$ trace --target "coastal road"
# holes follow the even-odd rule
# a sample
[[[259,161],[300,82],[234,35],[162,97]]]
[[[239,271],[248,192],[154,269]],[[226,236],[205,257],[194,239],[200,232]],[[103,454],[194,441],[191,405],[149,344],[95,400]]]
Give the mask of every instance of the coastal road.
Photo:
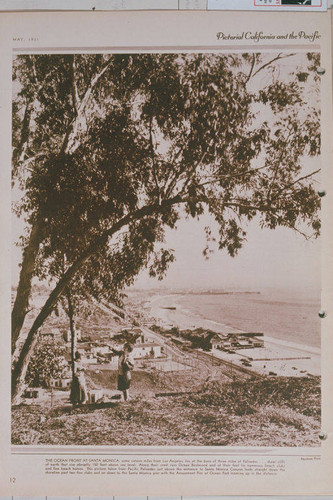
[[[211,353],[196,350],[196,353],[204,360],[213,362],[223,368],[224,368],[223,373],[233,379],[238,379],[238,380],[242,379],[255,378],[264,378],[261,374],[243,367],[231,362],[220,358],[215,356]]]
[[[220,370],[224,375],[233,380],[241,380],[255,377],[258,378],[262,378],[261,375],[253,371],[217,357],[212,353],[196,350],[186,351],[186,353],[174,345],[171,340],[167,339],[162,335],[153,331],[146,327],[141,327],[143,331],[158,343],[168,347],[169,352],[173,353],[177,358],[181,357],[186,364],[187,358],[192,358],[194,363],[199,364],[206,369],[208,364],[211,367],[219,367]]]
[[[243,380],[252,377],[262,378],[261,375],[253,371],[217,357],[213,354],[197,350],[197,349],[185,352],[186,353],[173,344],[171,340],[167,339],[161,334],[156,332],[145,326],[140,326],[141,330],[151,339],[165,348],[168,353],[178,362],[192,366],[199,369],[201,368],[205,370],[218,367],[222,374],[233,380]],[[105,312],[113,313],[115,312],[124,314],[129,319],[134,319],[131,315],[116,306],[109,306],[104,303],[98,303],[99,307]]]

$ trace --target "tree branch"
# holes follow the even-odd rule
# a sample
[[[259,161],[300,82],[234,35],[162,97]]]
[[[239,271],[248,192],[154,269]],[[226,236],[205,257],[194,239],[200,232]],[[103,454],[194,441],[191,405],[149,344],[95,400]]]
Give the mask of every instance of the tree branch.
[[[112,57],[110,57],[104,64],[99,72],[92,78],[91,83],[86,90],[86,91],[81,101],[79,112],[81,113],[83,109],[86,105],[96,85],[105,73],[112,62]]]
[[[312,172],[297,179],[291,183],[285,185],[278,191],[274,197],[272,197],[272,201],[274,201],[281,193],[287,189],[288,189],[301,181],[311,177],[321,171],[321,169],[317,169],[317,170]]]
[[[150,117],[149,126],[149,138],[151,155],[153,171],[153,175],[155,184],[157,191],[157,196],[159,205],[160,203],[160,187],[158,181],[157,175],[157,171],[155,159],[155,155],[153,141],[152,126],[152,122],[153,118],[151,113]]]
[[[181,196],[186,194],[186,189],[191,182],[193,178],[192,177],[194,174],[197,168],[201,165],[204,160],[207,153],[207,151],[205,151],[200,159],[192,168],[192,170],[191,175],[188,175],[188,177],[183,186],[181,190],[178,194]]]
[[[251,77],[254,67],[256,59],[256,54],[253,54],[252,57],[252,62],[250,70],[248,75],[245,81],[245,85],[247,84]]]
[[[104,64],[101,69],[92,79],[89,86],[87,87],[86,91],[77,108],[77,112],[75,117],[69,124],[66,132],[63,141],[60,152],[66,152],[71,149],[72,151],[75,150],[74,144],[75,136],[80,119],[82,119],[82,116],[96,85],[105,73],[112,62],[111,56]]]
[[[20,141],[18,146],[13,152],[13,163],[17,162],[20,163],[24,161],[26,152],[28,147],[28,143],[30,134],[30,126],[33,102],[42,87],[38,80],[35,64],[34,57],[29,55],[27,59],[30,63],[33,75],[34,82],[33,91],[26,103],[24,114],[22,121],[21,134]],[[15,168],[12,172],[15,173]]]
[[[211,184],[223,179],[230,179],[238,177],[242,177],[256,172],[268,168],[266,164],[264,166],[253,169],[247,170],[247,171],[235,174],[230,174],[220,175],[216,177],[213,176],[207,177],[211,180],[208,180],[199,184],[198,183],[198,187],[203,187],[203,186]]]
[[[17,361],[12,372],[12,397],[13,403],[18,402],[20,393],[23,386],[29,361],[31,357],[33,349],[37,341],[37,332],[45,320],[51,313],[58,300],[77,272],[101,246],[106,244],[109,238],[119,231],[121,228],[138,219],[161,212],[168,206],[182,202],[181,197],[177,196],[171,199],[166,200],[159,205],[155,203],[141,208],[132,213],[128,214],[118,221],[101,235],[93,241],[64,274],[50,294],[35,320],[28,334]]]
[[[31,106],[32,102],[32,97],[26,104],[24,113],[22,121],[20,140],[18,146],[14,149],[13,154],[13,163],[15,164],[16,162],[20,164],[23,162],[28,145],[28,142],[30,130],[30,123],[32,110]]]
[[[76,71],[75,56],[73,53],[72,60],[71,70],[72,84],[72,89],[71,87],[72,93],[73,105],[76,116],[78,115],[78,109],[80,104],[80,100],[77,87],[76,80]]]
[[[279,60],[294,56],[295,54],[296,53],[290,54],[288,54],[284,55],[280,53],[280,54],[268,62],[264,64],[260,67],[253,73],[252,77],[254,77],[261,71],[268,66],[269,66],[274,62],[278,60]]]

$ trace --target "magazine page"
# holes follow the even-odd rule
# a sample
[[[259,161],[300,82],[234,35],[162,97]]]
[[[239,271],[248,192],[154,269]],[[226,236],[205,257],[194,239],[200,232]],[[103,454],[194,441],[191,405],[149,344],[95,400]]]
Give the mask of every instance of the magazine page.
[[[332,183],[331,16],[328,12],[294,13],[209,12],[11,13],[0,15],[1,59],[1,233],[1,495],[96,495],[332,495],[332,416]]]

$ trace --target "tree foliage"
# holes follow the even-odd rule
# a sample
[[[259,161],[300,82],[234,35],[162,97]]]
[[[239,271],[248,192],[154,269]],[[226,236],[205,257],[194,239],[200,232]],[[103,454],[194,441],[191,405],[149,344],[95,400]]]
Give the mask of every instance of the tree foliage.
[[[26,381],[29,386],[34,387],[49,387],[51,379],[61,378],[65,372],[66,368],[66,363],[63,355],[64,353],[64,348],[54,343],[40,342],[35,349],[29,364],[26,376]]]
[[[208,211],[219,225],[218,246],[234,257],[246,239],[246,223],[256,217],[262,228],[289,227],[307,236],[318,236],[320,226],[318,218],[319,200],[313,185],[313,172],[303,172],[304,156],[314,157],[319,154],[320,145],[318,97],[317,56],[311,54],[290,72],[282,60],[296,55],[224,54],[116,54],[111,55],[53,55],[17,56],[14,65],[14,79],[18,88],[13,107],[13,179],[24,191],[24,197],[16,206],[17,213],[25,218],[32,231],[24,242],[25,250],[13,319],[14,342],[23,323],[30,293],[29,284],[34,275],[55,280],[57,284],[31,329],[28,344],[69,284],[81,296],[86,294],[121,301],[121,289],[132,282],[142,268],[148,267],[152,276],[162,277],[174,257],[171,249],[162,248],[165,228],[174,228],[181,216],[198,217]],[[282,69],[282,76],[276,73],[276,64]]]
[[[25,198],[19,209],[32,220],[39,216],[45,223],[39,252],[38,271],[41,277],[59,274],[59,257],[66,255],[67,265],[71,264],[91,240],[101,235],[118,220],[142,206],[169,200],[178,196],[189,216],[199,216],[206,205],[220,225],[220,246],[235,256],[245,237],[242,222],[260,214],[260,225],[272,228],[283,225],[296,228],[299,222],[307,221],[318,232],[318,221],[313,219],[318,205],[316,193],[307,185],[293,184],[302,169],[302,156],[306,154],[314,156],[319,150],[318,110],[309,110],[304,120],[300,121],[300,110],[304,104],[304,85],[298,74],[284,81],[272,80],[257,92],[250,92],[246,85],[249,55],[237,56],[190,54],[144,54],[140,55],[86,56],[20,56],[17,61],[14,76],[20,79],[21,89],[18,99],[26,102],[25,114],[30,108],[32,129],[21,160],[14,163],[18,179],[26,175],[27,162],[31,172],[25,180]],[[105,272],[105,277],[114,276],[114,292],[132,280],[154,249],[154,242],[163,241],[163,227],[174,227],[180,215],[179,207],[171,204],[162,208],[159,214],[134,222],[115,248],[102,248],[92,267],[112,268],[113,272]],[[262,103],[274,113],[275,121],[270,123],[255,116],[255,103]],[[24,127],[21,122],[14,135],[14,159],[20,143],[16,133]],[[92,81],[104,71],[98,82],[92,89]],[[253,164],[261,158],[263,163],[257,168]],[[132,256],[133,245],[139,254]],[[256,55],[256,66],[261,63]]]

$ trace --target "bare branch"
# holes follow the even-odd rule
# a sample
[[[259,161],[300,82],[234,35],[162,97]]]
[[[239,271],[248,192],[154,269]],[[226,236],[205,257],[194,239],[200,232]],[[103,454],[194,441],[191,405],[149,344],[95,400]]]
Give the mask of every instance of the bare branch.
[[[158,182],[157,173],[157,168],[155,158],[155,153],[153,141],[152,124],[153,118],[151,113],[149,125],[149,136],[150,148],[152,163],[153,170],[153,174],[155,185],[157,190],[158,202],[160,205],[160,187]]]
[[[15,161],[16,162],[20,163],[24,161],[27,152],[29,139],[30,135],[30,127],[32,111],[33,110],[32,106],[35,99],[38,93],[42,87],[38,80],[35,64],[34,56],[30,56],[26,59],[30,62],[34,81],[33,92],[30,97],[26,104],[23,119],[22,118],[21,136],[19,144],[17,148],[13,152],[13,161],[15,165]],[[15,172],[15,166],[13,171]]]
[[[110,65],[112,61],[112,58],[109,58],[104,64],[99,72],[92,78],[91,82],[86,91],[83,98],[82,99],[79,109],[79,113],[82,113],[83,109],[85,108],[90,97],[96,85],[105,73]]]
[[[74,110],[76,115],[78,115],[78,109],[80,104],[80,100],[77,87],[76,78],[76,72],[75,53],[72,57],[71,75],[72,79],[72,92],[73,104]]]
[[[28,147],[28,143],[30,130],[30,124],[32,108],[31,106],[32,102],[31,98],[27,103],[25,109],[23,119],[22,118],[21,135],[20,140],[18,146],[13,151],[13,157],[14,169],[15,167],[15,163],[17,162],[21,164],[26,156],[26,152]]]
[[[250,70],[248,75],[245,81],[245,85],[247,84],[250,79],[251,78],[255,63],[256,59],[256,55],[255,52],[252,56],[252,62]]]
[[[30,58],[29,58],[31,62],[33,74],[35,81],[36,86],[37,84],[37,88],[34,93],[35,94],[40,90],[42,89],[42,86],[38,79],[37,74],[35,63],[34,56],[30,56]]]
[[[274,62],[278,60],[279,60],[294,56],[296,54],[294,53],[290,54],[286,54],[284,55],[280,53],[280,54],[266,63],[264,64],[255,71],[252,76],[254,77],[255,76],[261,71],[268,66],[269,66]]]
[[[24,168],[29,168],[29,164],[39,158],[41,158],[44,156],[46,156],[46,152],[45,151],[38,153],[33,156],[21,161],[20,159],[20,166]]]
[[[303,237],[304,237],[306,241],[312,240],[311,239],[314,235],[315,234],[309,235],[308,235],[294,226],[292,227],[294,228],[292,228],[295,232],[299,234]]]
[[[69,123],[67,130],[64,136],[63,143],[60,151],[63,152],[67,151],[70,149],[75,149],[74,146],[75,135],[76,135],[80,120],[82,120],[83,113],[96,86],[98,82],[106,72],[112,61],[111,56],[104,64],[101,69],[92,79],[81,101],[77,109],[77,114],[74,120]]]

